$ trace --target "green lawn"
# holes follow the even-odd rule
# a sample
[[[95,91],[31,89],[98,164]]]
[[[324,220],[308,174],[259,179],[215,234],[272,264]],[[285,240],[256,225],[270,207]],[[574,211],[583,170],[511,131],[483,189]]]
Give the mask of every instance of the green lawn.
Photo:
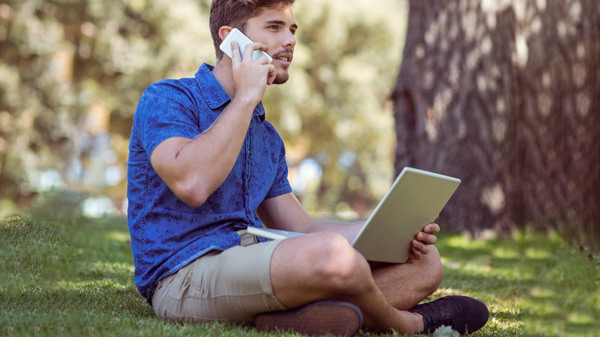
[[[241,336],[269,336],[251,329],[224,324],[181,325],[162,321],[154,316],[152,311],[137,293],[133,281],[133,267],[126,222],[122,219],[102,220],[83,219],[36,222],[24,217],[13,217],[0,222],[0,336]],[[471,295],[486,302],[491,310],[490,320],[485,328],[473,336],[597,336],[600,329],[600,260],[569,246],[557,235],[543,236],[528,233],[519,235],[512,240],[472,239],[465,236],[442,234],[438,246],[442,254],[445,267],[445,280],[435,297],[451,294]]]

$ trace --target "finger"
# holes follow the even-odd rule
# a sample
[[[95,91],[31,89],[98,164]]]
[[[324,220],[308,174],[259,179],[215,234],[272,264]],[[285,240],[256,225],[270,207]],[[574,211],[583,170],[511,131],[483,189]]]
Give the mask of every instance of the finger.
[[[434,223],[429,223],[424,229],[423,231],[426,233],[431,234],[435,234],[439,232],[440,230],[440,228],[438,224]]]
[[[265,52],[267,51],[268,47],[268,46],[264,44],[259,42],[255,42],[254,44],[253,42],[253,50],[261,50]]]
[[[262,44],[258,43],[251,43],[246,46],[243,55],[243,59],[247,59],[252,60],[252,57],[255,50],[259,50]]]
[[[240,49],[238,43],[234,41],[231,42],[232,59],[232,63],[234,64],[238,64],[241,62],[241,58]]]
[[[263,55],[264,56],[259,57],[256,61],[263,65],[268,65],[272,63],[268,60],[268,58]]]
[[[432,234],[428,234],[423,232],[419,232],[416,236],[416,239],[422,243],[431,245],[436,243],[437,241],[437,236],[436,236]]]
[[[270,59],[269,58],[264,56],[264,54],[267,54],[267,49],[268,49],[267,45],[257,42],[252,44],[251,43],[252,53],[253,57],[257,51],[262,51],[265,53],[263,54],[261,53],[262,56],[255,60],[253,61],[260,61],[261,64],[268,64],[272,62],[268,60]]]
[[[428,253],[428,250],[419,249],[419,248],[412,246],[414,247],[411,247],[412,254],[415,259],[419,259],[423,257],[424,255]]]
[[[426,244],[423,243],[417,240],[412,240],[412,246],[413,250],[416,250],[423,254],[427,254],[429,251],[429,249]]]
[[[411,247],[412,255],[414,259],[418,260],[422,257],[422,253],[418,250],[413,247]]]

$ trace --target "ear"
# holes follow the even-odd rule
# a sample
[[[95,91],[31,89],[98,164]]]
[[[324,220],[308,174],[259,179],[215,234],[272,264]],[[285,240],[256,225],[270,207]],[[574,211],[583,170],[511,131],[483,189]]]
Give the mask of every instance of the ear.
[[[226,37],[233,29],[233,27],[227,26],[222,26],[219,30],[219,37],[221,38],[222,42]]]

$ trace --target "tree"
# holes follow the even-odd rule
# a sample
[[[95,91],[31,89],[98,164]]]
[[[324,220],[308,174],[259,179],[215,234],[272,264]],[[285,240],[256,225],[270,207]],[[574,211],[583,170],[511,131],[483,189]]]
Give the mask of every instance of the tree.
[[[407,38],[402,64],[393,94],[398,144],[395,159],[396,172],[407,165],[428,169],[460,177],[464,181],[442,218],[455,229],[477,232],[489,227],[505,233],[529,224],[544,228],[547,224],[583,239],[592,235],[599,238],[600,198],[600,149],[596,140],[600,126],[600,25],[600,6],[593,0],[543,1],[478,1],[458,0],[446,2],[411,0]]]

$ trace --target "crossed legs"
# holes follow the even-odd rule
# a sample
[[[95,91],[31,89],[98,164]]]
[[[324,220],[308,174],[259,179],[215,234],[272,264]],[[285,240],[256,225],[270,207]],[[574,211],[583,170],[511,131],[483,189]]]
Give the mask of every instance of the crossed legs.
[[[270,272],[273,289],[280,302],[287,307],[295,308],[315,301],[333,299],[346,301],[354,304],[360,308],[364,317],[365,326],[372,329],[383,330],[395,329],[404,333],[417,333],[423,330],[423,318],[418,314],[407,311],[436,290],[440,285],[442,278],[442,269],[439,254],[435,249],[418,259],[412,259],[404,264],[383,265],[372,268],[369,264],[348,242],[343,236],[333,233],[318,233],[282,241],[275,250],[271,262]]]

